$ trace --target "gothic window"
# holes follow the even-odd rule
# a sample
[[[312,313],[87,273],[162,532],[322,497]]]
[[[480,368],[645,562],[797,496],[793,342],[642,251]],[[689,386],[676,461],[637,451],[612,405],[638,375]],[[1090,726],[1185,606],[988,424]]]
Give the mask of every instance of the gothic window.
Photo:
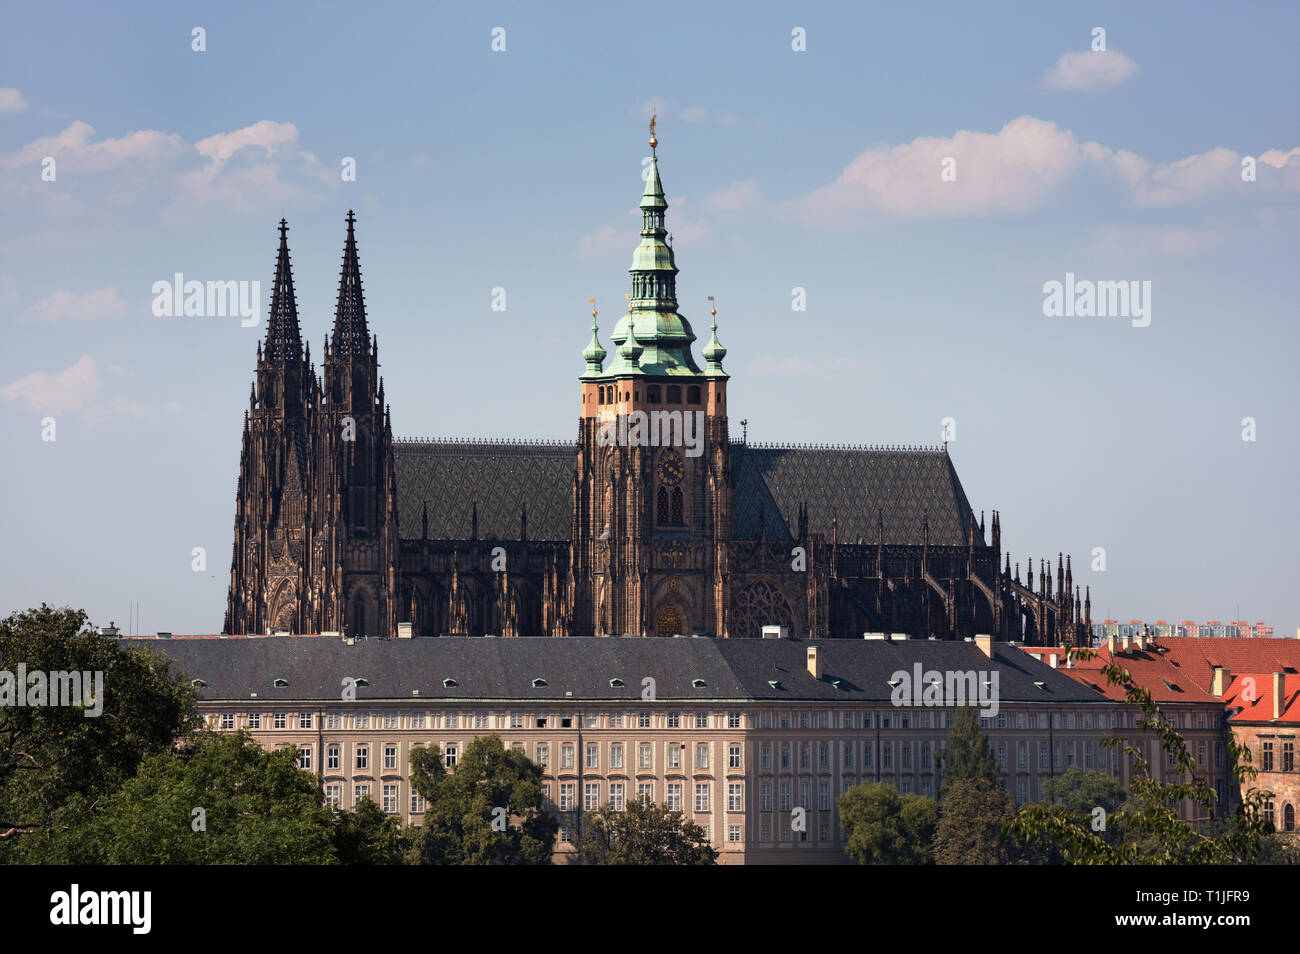
[[[671,503],[671,523],[675,525],[684,525],[683,512],[683,495],[680,488],[674,488],[672,492]]]
[[[701,396],[700,386],[690,386],[687,392],[689,404],[700,404]]]
[[[658,490],[657,497],[656,520],[658,524],[665,525],[669,523],[669,498],[667,490],[661,486]]]
[[[354,601],[353,608],[353,631],[351,635],[355,636],[366,635],[365,628],[366,615],[364,602],[359,599]]]
[[[672,385],[667,387],[667,392],[666,403],[671,404],[679,404],[681,401],[681,388],[677,385]]]
[[[734,637],[760,637],[763,625],[783,625],[793,629],[793,615],[783,594],[776,586],[766,580],[759,580],[748,585],[736,594],[731,612],[729,634]]]
[[[670,603],[663,607],[658,615],[656,631],[658,636],[665,637],[671,637],[681,632],[681,614],[676,605]]]
[[[1295,813],[1293,805],[1288,803],[1284,806],[1283,821],[1283,826],[1285,831],[1290,832],[1295,831]]]
[[[647,387],[647,403],[652,404],[660,404],[660,388],[656,385],[652,385]]]

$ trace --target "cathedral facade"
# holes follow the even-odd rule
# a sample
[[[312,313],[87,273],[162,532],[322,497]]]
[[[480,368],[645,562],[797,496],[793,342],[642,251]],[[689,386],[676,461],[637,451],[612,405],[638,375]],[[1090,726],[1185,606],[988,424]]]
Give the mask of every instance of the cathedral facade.
[[[951,639],[983,634],[1035,644],[1088,644],[1091,600],[1073,582],[1070,560],[1029,562],[1024,580],[1002,548],[999,512],[975,517],[946,449],[753,445],[729,432],[728,382],[715,316],[698,364],[693,327],[677,309],[675,260],[665,226],[666,205],[653,134],[627,310],[612,327],[609,351],[601,345],[595,311],[578,385],[579,415],[575,442],[419,442],[394,439],[364,302],[353,214],[349,212],[335,318],[319,376],[301,336],[283,219],[269,317],[244,426],[225,634],[336,632],[348,636],[446,635],[561,636],[597,635],[758,637],[770,625],[797,636],[861,638],[865,631]]]

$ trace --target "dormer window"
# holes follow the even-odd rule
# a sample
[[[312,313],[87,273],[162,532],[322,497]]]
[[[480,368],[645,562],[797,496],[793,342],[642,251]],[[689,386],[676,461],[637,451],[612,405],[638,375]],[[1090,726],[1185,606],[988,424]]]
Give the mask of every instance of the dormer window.
[[[190,682],[192,686],[199,689],[206,688],[207,684],[204,680],[200,679],[194,679]]]
[[[532,680],[532,688],[543,688],[547,686],[546,680],[539,677]]]
[[[457,686],[456,679],[449,677],[443,679],[443,684],[445,688],[449,688]]]
[[[276,688],[287,688],[289,684],[287,680],[283,678],[275,678],[272,685]]]
[[[613,688],[623,688],[625,685],[624,681],[620,678],[615,677],[609,680],[609,685]]]
[[[703,679],[699,678],[692,679],[692,687],[696,689],[706,688],[706,683]]]

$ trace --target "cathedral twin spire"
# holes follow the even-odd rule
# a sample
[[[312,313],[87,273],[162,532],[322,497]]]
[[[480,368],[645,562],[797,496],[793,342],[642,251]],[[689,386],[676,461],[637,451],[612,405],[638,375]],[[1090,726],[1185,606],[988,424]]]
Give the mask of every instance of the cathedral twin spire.
[[[370,357],[372,348],[366,317],[358,253],[354,227],[355,215],[350,209],[347,216],[347,231],[330,350],[335,357]],[[280,237],[267,332],[260,356],[268,361],[303,361],[303,349],[287,238],[288,224],[282,217],[279,225]]]

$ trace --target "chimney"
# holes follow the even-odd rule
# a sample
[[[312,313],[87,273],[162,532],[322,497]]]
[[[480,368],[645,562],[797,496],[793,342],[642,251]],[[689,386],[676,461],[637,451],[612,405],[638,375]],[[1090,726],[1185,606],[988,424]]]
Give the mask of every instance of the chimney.
[[[1058,661],[1058,654],[1052,652],[1049,656],[1049,663],[1052,669],[1056,669]]]
[[[413,624],[410,622],[399,622],[397,625],[397,634],[398,638],[408,639],[412,637]]]
[[[1128,654],[1130,648],[1130,635],[1126,635],[1122,637],[1122,653]]]
[[[1282,672],[1275,672],[1272,674],[1273,686],[1273,719],[1277,720],[1281,718],[1283,712],[1285,701],[1285,674]]]
[[[1211,690],[1211,694],[1216,698],[1222,698],[1227,687],[1231,681],[1231,672],[1228,667],[1216,666],[1214,668]]]
[[[1144,635],[1136,635],[1134,638],[1134,646],[1136,650],[1140,652],[1145,650],[1145,639]]]
[[[993,639],[992,635],[975,635],[974,640],[977,647],[990,659],[994,658]]]
[[[809,647],[806,654],[807,662],[807,669],[814,679],[820,680],[822,676],[821,664],[818,647]]]
[[[1112,658],[1116,655],[1117,649],[1117,636],[1112,634],[1107,637],[1107,647],[1108,653]]]

